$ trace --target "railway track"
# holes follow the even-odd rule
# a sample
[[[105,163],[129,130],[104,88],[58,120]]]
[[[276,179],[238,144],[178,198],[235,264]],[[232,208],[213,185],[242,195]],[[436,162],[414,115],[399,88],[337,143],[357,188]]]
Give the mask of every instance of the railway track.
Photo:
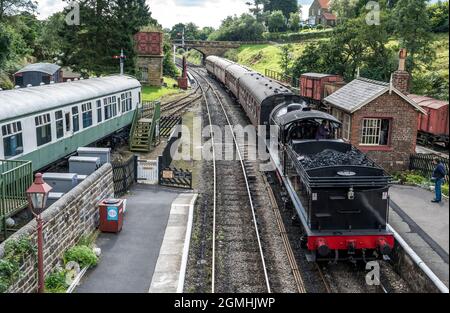
[[[211,291],[224,293],[229,292],[254,292],[258,293],[271,292],[271,287],[254,206],[260,205],[255,200],[256,189],[253,183],[255,174],[250,163],[246,159],[248,147],[240,145],[232,131],[232,136],[237,159],[232,161],[224,161],[224,154],[218,159],[217,144],[214,140],[214,130],[212,125],[224,127],[233,127],[225,109],[221,98],[209,81],[196,71],[192,70],[195,78],[202,91],[207,110],[212,141],[213,165],[213,214],[212,247]]]

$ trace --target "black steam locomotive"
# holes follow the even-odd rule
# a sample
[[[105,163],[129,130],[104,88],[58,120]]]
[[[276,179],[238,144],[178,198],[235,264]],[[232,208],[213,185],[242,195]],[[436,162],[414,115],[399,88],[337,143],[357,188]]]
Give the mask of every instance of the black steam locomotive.
[[[228,89],[236,97],[254,126],[265,125],[277,128],[276,138],[269,138],[267,144],[277,175],[287,192],[293,205],[294,211],[304,229],[302,240],[303,247],[308,250],[308,260],[371,259],[390,254],[394,244],[394,237],[387,227],[389,212],[389,177],[385,171],[353,146],[337,138],[337,129],[341,126],[341,122],[329,114],[311,109],[303,98],[294,94],[287,88],[277,82],[230,61],[215,56],[206,58],[207,71]],[[321,125],[327,125],[328,133],[324,139],[316,139]]]

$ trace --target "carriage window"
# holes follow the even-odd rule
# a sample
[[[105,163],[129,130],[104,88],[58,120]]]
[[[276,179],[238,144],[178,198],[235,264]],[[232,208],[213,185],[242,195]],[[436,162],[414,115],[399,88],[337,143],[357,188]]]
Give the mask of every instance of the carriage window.
[[[110,98],[106,98],[104,99],[103,100],[104,104],[104,108],[105,120],[107,120],[111,118],[112,116],[112,110],[111,105]]]
[[[79,131],[80,127],[79,122],[79,111],[78,107],[72,107],[72,113],[73,131],[74,133]]]
[[[363,119],[362,137],[361,144],[365,145],[380,146],[384,146],[388,145],[389,139],[390,123],[390,119],[379,119],[369,118],[367,119]]]
[[[102,107],[101,100],[98,100],[96,101],[97,105],[97,123],[103,122],[102,121]]]
[[[83,112],[82,116],[83,124],[83,128],[85,128],[89,127],[93,124],[92,117],[92,105],[90,102],[82,105],[82,112]]]
[[[128,112],[128,111],[132,110],[132,105],[131,92],[127,92],[122,94],[121,95],[121,102],[122,112]]]
[[[117,114],[117,104],[116,97],[114,96],[109,99],[111,99],[112,107],[112,116],[116,116]]]
[[[52,141],[51,132],[51,123],[50,114],[46,114],[39,116],[35,117],[36,133],[37,142],[37,146],[39,146],[43,145]]]
[[[4,157],[7,159],[23,153],[23,146],[22,131],[21,122],[17,122],[2,126],[3,143],[4,151]]]
[[[64,136],[64,124],[63,115],[62,111],[58,111],[56,112],[55,113],[56,134],[57,138],[58,139]]]

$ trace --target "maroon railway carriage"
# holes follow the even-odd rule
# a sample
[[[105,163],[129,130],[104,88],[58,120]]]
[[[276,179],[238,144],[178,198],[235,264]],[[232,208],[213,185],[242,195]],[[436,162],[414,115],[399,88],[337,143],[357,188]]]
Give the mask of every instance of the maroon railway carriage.
[[[320,104],[325,95],[324,96],[325,88],[325,84],[339,83],[343,82],[343,78],[338,75],[327,74],[315,73],[306,73],[301,75],[300,80],[300,91],[301,96],[307,99],[316,104]]]

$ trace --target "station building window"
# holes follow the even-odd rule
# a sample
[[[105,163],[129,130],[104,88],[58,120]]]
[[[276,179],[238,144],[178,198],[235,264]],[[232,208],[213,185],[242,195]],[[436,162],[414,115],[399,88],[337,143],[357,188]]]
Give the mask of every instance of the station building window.
[[[7,159],[23,153],[23,144],[22,131],[21,122],[15,122],[2,126],[3,143],[4,151],[4,157]]]
[[[51,120],[49,112],[48,114],[45,114],[35,117],[36,133],[37,142],[37,146],[39,146],[43,145],[52,141],[51,130]]]
[[[63,115],[62,111],[58,111],[54,113],[56,114],[55,115],[56,133],[57,139],[62,138],[64,135],[64,124]]]
[[[367,119],[363,119],[361,142],[362,145],[375,146],[386,146],[389,144],[389,140],[390,124],[391,120],[389,119],[365,118]]]
[[[101,100],[97,100],[96,102],[97,110],[97,123],[101,123],[102,121],[102,107]]]
[[[76,107],[72,107],[72,115],[73,131],[74,133],[79,131],[80,130],[80,126],[79,119],[80,121],[79,114],[79,110],[77,106]]]
[[[92,117],[92,105],[89,101],[89,103],[82,104],[82,114],[83,128],[87,128],[91,126],[92,126],[93,122]]]
[[[121,94],[121,102],[122,112],[127,112],[132,110],[132,97],[131,92],[128,92]]]

